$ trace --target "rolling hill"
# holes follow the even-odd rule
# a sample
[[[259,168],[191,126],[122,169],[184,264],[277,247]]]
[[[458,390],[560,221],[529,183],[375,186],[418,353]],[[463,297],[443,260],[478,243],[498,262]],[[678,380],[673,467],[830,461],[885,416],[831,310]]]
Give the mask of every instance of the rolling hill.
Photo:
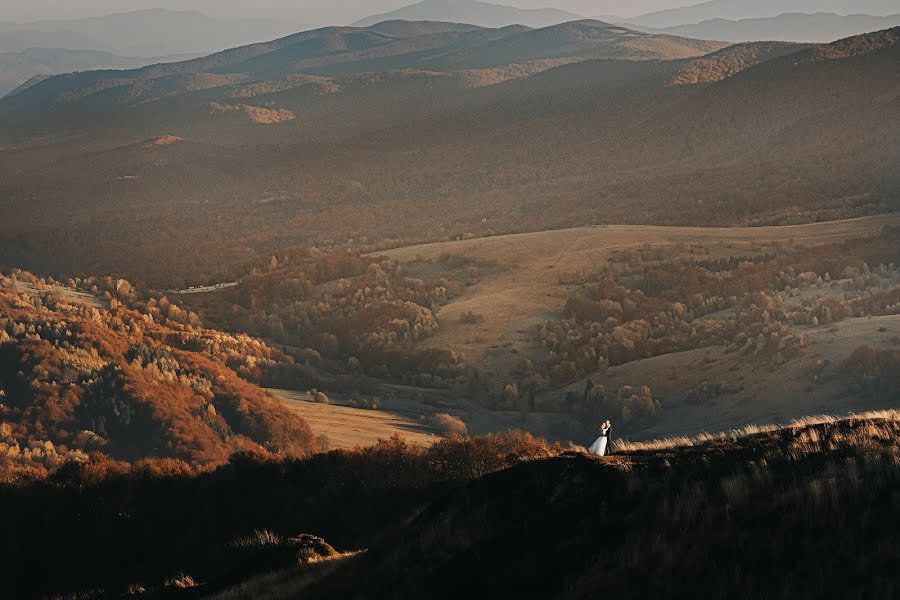
[[[695,260],[702,251],[711,265],[724,256],[741,256],[745,261],[752,249],[792,241],[817,256],[852,256],[852,240],[867,239],[900,222],[896,216],[784,227],[739,228],[626,226],[588,227],[427,244],[388,250],[381,254],[411,267],[421,260],[478,264],[491,260],[496,267],[466,291],[433,311],[439,326],[433,335],[417,343],[423,347],[450,347],[481,369],[481,377],[504,385],[515,381],[520,390],[534,384],[537,414],[531,414],[521,425],[558,440],[577,434],[578,423],[565,424],[557,408],[563,395],[583,396],[586,379],[611,391],[627,386],[649,386],[664,402],[658,419],[620,424],[620,434],[643,438],[733,427],[739,423],[760,423],[795,418],[818,411],[830,413],[864,410],[879,406],[849,393],[842,376],[832,378],[834,386],[818,385],[811,389],[805,376],[785,377],[785,373],[808,373],[821,359],[842,365],[862,344],[889,351],[900,332],[900,316],[886,306],[900,296],[900,283],[894,274],[873,288],[893,290],[883,310],[876,315],[798,329],[795,334],[808,336],[805,351],[780,364],[776,372],[727,349],[721,338],[694,344],[677,343],[677,329],[663,327],[665,308],[657,306],[641,319],[661,324],[649,337],[664,339],[659,356],[633,355],[612,369],[595,366],[588,355],[616,356],[617,342],[608,341],[633,326],[613,312],[624,329],[608,338],[603,337],[605,313],[584,311],[584,329],[573,325],[573,287],[580,281],[627,282],[655,299],[688,297],[650,284],[666,277],[682,259]],[[561,391],[560,380],[553,375],[551,352],[579,363],[583,372]],[[695,390],[722,382],[745,382],[712,394],[715,408],[693,396]],[[834,290],[826,286],[820,291],[809,287],[800,296],[806,305],[836,300]],[[715,329],[733,314],[728,310],[693,320],[693,327]],[[882,239],[887,255],[867,255],[867,262],[887,264],[899,255],[889,248],[897,241],[896,233]],[[608,285],[596,294],[605,301],[638,302],[642,296],[621,298]],[[646,254],[634,269],[616,276],[620,264],[638,251]],[[673,257],[655,268],[649,255]],[[541,375],[530,382],[525,360]],[[473,412],[468,424],[474,431],[481,415]],[[692,275],[677,271],[672,279],[689,279]],[[705,284],[696,288],[698,296],[709,295]],[[832,263],[820,271],[844,271]],[[749,323],[741,323],[740,331],[753,330]],[[832,288],[849,287],[849,283],[837,282]],[[564,341],[581,338],[583,346]],[[856,297],[858,290],[844,296]]]
[[[897,67],[896,28],[822,46],[762,43],[722,49],[724,44],[642,34],[588,20],[538,30],[397,22],[369,28],[328,28],[172,65],[54,77],[1,102],[3,156],[0,163],[0,256],[7,264],[118,273],[157,281],[190,276],[203,283],[239,278],[246,263],[276,245],[388,239],[397,244],[599,222],[702,224],[779,223],[847,217],[896,210],[897,107],[892,84]],[[160,146],[148,142],[166,134],[179,142]],[[35,198],[45,210],[34,214]]]
[[[398,20],[415,21],[437,21],[466,23],[495,28],[513,25],[522,25],[530,27],[543,27],[581,19],[577,14],[557,9],[526,9],[471,0],[423,0],[423,1],[386,13],[369,16],[354,23],[355,27],[368,27],[384,21]]]
[[[446,73],[452,71],[534,63],[542,60],[552,65],[554,60],[574,61],[595,58],[657,59],[662,60],[701,55],[724,47],[721,43],[645,34],[595,21],[578,21],[535,30],[513,26],[494,30],[463,24],[393,21],[365,28],[331,27],[300,33],[273,41],[236,48],[193,60],[152,66],[135,70],[82,73],[45,82],[0,109],[14,108],[16,103],[57,102],[61,96],[83,99],[96,95],[143,102],[156,85],[172,83],[176,92],[187,94],[206,88],[212,89],[240,83],[269,84],[275,92],[283,91],[285,78],[301,76],[335,76],[402,70]],[[198,78],[206,79],[208,83],[196,84]],[[171,96],[173,91],[167,87],[164,94]]]

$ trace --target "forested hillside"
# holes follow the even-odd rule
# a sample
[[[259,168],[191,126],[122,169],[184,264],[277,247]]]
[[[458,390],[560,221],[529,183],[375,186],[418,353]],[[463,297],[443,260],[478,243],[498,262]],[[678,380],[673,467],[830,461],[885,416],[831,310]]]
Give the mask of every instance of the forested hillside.
[[[82,280],[67,287],[42,281],[25,272],[14,272],[0,280],[0,469],[4,479],[17,472],[55,470],[65,463],[95,461],[103,457],[131,462],[152,458],[176,458],[198,465],[221,464],[237,451],[267,451],[303,455],[317,447],[309,426],[250,381],[260,382],[268,371],[290,369],[294,360],[246,336],[236,336],[201,328],[197,316],[165,302],[140,303],[127,281]],[[106,299],[88,304],[72,290],[76,285],[88,290],[105,289]]]

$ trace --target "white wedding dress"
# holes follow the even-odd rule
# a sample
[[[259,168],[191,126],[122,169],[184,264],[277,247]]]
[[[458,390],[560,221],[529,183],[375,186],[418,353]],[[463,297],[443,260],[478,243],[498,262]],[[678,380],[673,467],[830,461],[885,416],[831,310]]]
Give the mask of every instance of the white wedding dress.
[[[589,452],[598,456],[605,456],[607,451],[608,435],[601,435],[589,448]]]

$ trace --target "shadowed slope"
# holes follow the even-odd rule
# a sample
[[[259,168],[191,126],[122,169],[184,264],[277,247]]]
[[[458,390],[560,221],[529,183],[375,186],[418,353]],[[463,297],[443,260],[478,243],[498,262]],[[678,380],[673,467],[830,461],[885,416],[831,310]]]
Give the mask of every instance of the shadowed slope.
[[[329,453],[298,461],[271,462],[240,455],[218,470],[197,476],[174,468],[113,473],[99,467],[71,468],[52,479],[0,487],[0,504],[20,516],[10,526],[31,528],[2,557],[8,566],[24,565],[37,548],[65,544],[76,553],[48,555],[49,577],[28,580],[27,569],[11,569],[6,589],[31,593],[95,590],[84,597],[114,594],[137,582],[148,591],[177,596],[178,589],[163,588],[164,579],[189,576],[201,586],[185,592],[185,598],[222,592],[221,598],[307,598],[420,598],[426,589],[429,597],[595,598],[599,591],[625,598],[703,594],[711,598],[817,598],[833,594],[881,600],[896,594],[896,528],[891,517],[900,489],[898,415],[887,411],[839,420],[811,420],[786,428],[714,437],[695,445],[636,451],[601,459],[552,447],[523,435],[446,440],[428,449],[414,449],[394,439],[366,451]],[[308,530],[325,538],[314,543],[328,557],[336,550],[365,549],[321,570],[315,567],[317,553],[297,553],[298,534]],[[243,578],[276,572],[234,587]]]

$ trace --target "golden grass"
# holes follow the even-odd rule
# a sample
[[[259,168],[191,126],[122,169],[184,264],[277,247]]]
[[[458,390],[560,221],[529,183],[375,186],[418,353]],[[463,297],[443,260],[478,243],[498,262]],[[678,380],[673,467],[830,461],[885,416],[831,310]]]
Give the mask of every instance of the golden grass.
[[[900,411],[889,409],[848,415],[844,417],[836,417],[828,415],[816,415],[793,420],[787,425],[774,424],[762,425],[750,425],[725,432],[713,433],[703,432],[693,436],[676,436],[641,442],[632,442],[625,440],[616,440],[616,450],[623,453],[657,451],[704,445],[714,442],[737,441],[758,435],[785,429],[798,430],[814,426],[844,422],[873,421],[900,421]],[[815,429],[803,433],[807,440],[817,442]]]

